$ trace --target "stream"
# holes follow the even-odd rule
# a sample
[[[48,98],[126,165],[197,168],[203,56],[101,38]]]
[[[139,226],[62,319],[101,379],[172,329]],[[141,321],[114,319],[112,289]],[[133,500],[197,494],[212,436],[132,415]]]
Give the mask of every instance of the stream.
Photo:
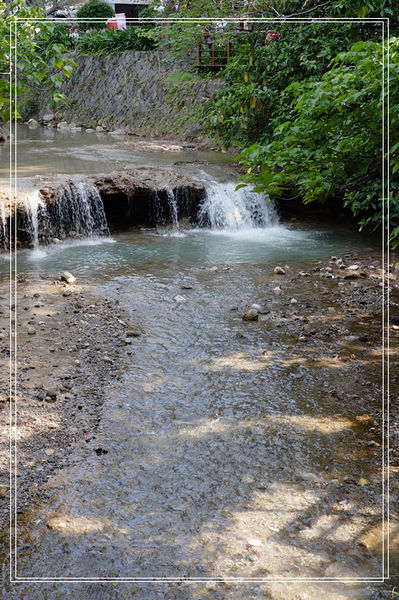
[[[51,172],[62,173],[102,172],[121,164],[170,166],[176,161],[202,161],[200,167],[190,163],[181,168],[214,186],[207,199],[208,228],[180,229],[176,219],[174,229],[113,232],[111,237],[74,240],[18,252],[18,273],[35,278],[56,277],[65,269],[100,296],[120,305],[144,331],[126,350],[127,367],[121,380],[105,388],[103,414],[95,444],[107,451],[101,457],[78,446],[69,465],[49,481],[50,494],[45,506],[35,506],[18,520],[18,576],[26,580],[15,589],[4,588],[3,597],[27,599],[107,598],[196,598],[350,599],[378,598],[371,584],[357,582],[381,577],[381,557],[357,542],[381,511],[356,483],[371,478],[375,466],[357,446],[357,439],[378,437],[360,417],[365,411],[335,395],[325,394],[339,380],[348,396],[358,393],[369,377],[375,392],[380,384],[378,373],[366,373],[347,364],[338,370],[329,360],[311,362],[308,355],[326,356],[326,342],[315,338],[310,349],[298,347],[297,337],[280,319],[281,298],[272,289],[287,282],[272,273],[276,265],[288,266],[288,273],[308,272],[335,256],[378,253],[376,239],[358,235],[347,227],[319,228],[280,224],[272,206],[260,219],[246,199],[235,192],[231,168],[213,153],[130,151],[126,142],[92,134],[62,134],[48,130],[22,131],[19,157],[21,178]],[[288,301],[293,296],[308,312],[327,314],[332,301],[313,280],[298,278],[290,286],[283,317],[298,309]],[[242,315],[253,302],[268,306],[257,322],[243,322]],[[29,583],[29,578],[87,580],[84,584]],[[0,259],[1,278],[6,279],[9,263],[6,253]],[[172,580],[195,579],[193,584],[172,588]],[[100,583],[125,578],[125,583]],[[240,589],[234,578],[245,580]],[[6,149],[0,163],[6,165]]]

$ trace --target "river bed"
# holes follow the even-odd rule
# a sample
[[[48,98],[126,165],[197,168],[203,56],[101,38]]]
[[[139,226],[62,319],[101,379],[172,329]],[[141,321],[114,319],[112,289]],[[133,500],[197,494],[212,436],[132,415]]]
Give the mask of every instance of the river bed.
[[[95,307],[81,316],[73,297],[105,299],[110,311],[121,312],[114,320],[134,322],[141,334],[126,342],[123,327],[113,343],[92,360],[78,347],[63,359],[72,371],[77,360],[76,395],[86,368],[98,374],[105,364],[118,370],[118,378],[104,387],[100,420],[95,439],[78,441],[67,464],[44,483],[47,497],[25,509],[18,519],[18,576],[28,582],[3,588],[7,598],[231,598],[316,599],[323,595],[327,600],[384,598],[389,588],[372,584],[382,573],[381,386],[381,263],[375,238],[360,237],[349,228],[322,229],[282,225],[272,219],[267,227],[115,232],[110,239],[75,240],[19,253],[20,314],[31,301],[26,287],[49,284],[64,270],[72,271],[78,281],[59,302],[72,302],[68,311],[79,315],[66,326],[57,315],[60,332],[81,326],[91,341],[96,335]],[[30,338],[30,353],[35,352],[35,343],[45,357],[51,346],[43,315],[43,331]],[[365,277],[346,279],[333,256],[358,267]],[[29,578],[94,580],[84,584],[29,583]],[[210,179],[231,179],[230,167],[218,165],[207,174]],[[242,317],[252,304],[260,306],[257,320],[246,322]],[[6,254],[1,261],[4,295],[9,263]],[[50,294],[47,288],[41,299],[44,316]],[[197,583],[173,584],[173,579],[193,579]],[[283,276],[272,272],[277,264],[285,270]],[[139,583],[147,579],[158,579],[158,583]],[[238,586],[236,578],[247,581]]]

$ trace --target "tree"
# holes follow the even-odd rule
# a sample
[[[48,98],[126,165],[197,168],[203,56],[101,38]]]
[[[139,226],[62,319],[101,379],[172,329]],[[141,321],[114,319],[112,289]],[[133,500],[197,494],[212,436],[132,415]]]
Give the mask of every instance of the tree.
[[[383,106],[387,106],[387,87],[382,94],[382,76],[388,77],[385,45],[371,41],[359,41],[347,52],[338,53],[330,68],[318,81],[294,82],[284,92],[293,104],[293,111],[290,119],[275,128],[273,141],[264,145],[256,143],[242,152],[240,159],[249,171],[243,180],[255,186],[256,191],[267,191],[271,197],[301,194],[305,203],[330,199],[349,207],[361,226],[369,225],[380,226],[383,219],[384,197],[382,163],[388,156],[382,149]],[[384,200],[389,203],[392,230],[391,241],[395,246],[399,245],[399,80],[399,40],[393,37],[388,44],[389,53],[391,158],[392,173],[390,197]]]
[[[71,59],[66,56],[67,50],[61,43],[49,43],[43,49],[43,41],[50,39],[55,23],[48,21],[32,21],[27,19],[39,19],[46,16],[43,10],[37,7],[28,7],[24,0],[15,0],[8,6],[0,0],[0,121],[4,123],[15,117],[19,118],[18,105],[18,99],[29,88],[48,88],[55,103],[64,101],[65,98],[60,89],[64,77],[69,77],[75,64]],[[16,84],[14,77],[14,65],[10,65],[10,41],[15,47],[17,70]],[[11,66],[12,73],[11,82],[8,74]],[[17,35],[17,43],[14,42]]]
[[[89,2],[80,7],[77,12],[77,16],[80,25],[89,29],[100,29],[106,26],[106,19],[113,17],[115,13],[112,7],[106,2],[99,0],[89,0]],[[83,21],[88,18],[102,19],[104,21]]]

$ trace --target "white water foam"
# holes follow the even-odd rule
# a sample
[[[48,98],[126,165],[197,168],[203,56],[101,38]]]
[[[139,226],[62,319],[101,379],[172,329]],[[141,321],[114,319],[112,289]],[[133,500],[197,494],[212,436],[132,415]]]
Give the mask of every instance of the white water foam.
[[[278,222],[278,216],[275,208],[266,195],[253,192],[246,187],[236,190],[236,184],[232,182],[226,183],[218,183],[214,182],[208,189],[198,215],[199,225],[214,230],[231,231],[246,231],[261,228],[277,226]]]

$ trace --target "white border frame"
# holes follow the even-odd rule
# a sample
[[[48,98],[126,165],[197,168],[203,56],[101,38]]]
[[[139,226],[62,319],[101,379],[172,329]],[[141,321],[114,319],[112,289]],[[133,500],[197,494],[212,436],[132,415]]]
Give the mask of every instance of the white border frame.
[[[10,347],[10,544],[10,583],[28,582],[81,583],[172,583],[209,582],[252,583],[299,582],[382,583],[390,578],[389,565],[389,279],[384,277],[384,271],[389,262],[389,201],[385,205],[385,200],[389,195],[389,157],[385,160],[385,155],[389,150],[389,48],[382,52],[382,199],[382,356],[382,532],[382,546],[381,577],[305,577],[301,578],[201,577],[109,577],[98,578],[92,577],[21,577],[17,575],[17,431],[17,218],[13,222],[14,248],[11,243],[12,219],[10,219]],[[17,25],[21,22],[59,21],[65,24],[79,22],[79,19],[20,18],[16,16],[10,22],[10,108],[14,99],[14,114],[10,121],[10,176],[9,180],[10,204],[14,201],[13,194],[17,188],[17,119],[16,114],[17,96]],[[384,44],[389,38],[389,18],[262,18],[238,17],[202,18],[167,18],[161,17],[141,19],[127,18],[127,22],[157,21],[170,24],[181,23],[201,24],[211,22],[248,22],[285,24],[290,23],[379,23],[382,27],[382,40]],[[85,18],[80,21],[104,22],[104,19]],[[13,325],[11,307],[14,303],[14,321]],[[388,237],[385,231],[385,218],[388,228]],[[14,98],[12,96],[12,83],[14,83]]]

